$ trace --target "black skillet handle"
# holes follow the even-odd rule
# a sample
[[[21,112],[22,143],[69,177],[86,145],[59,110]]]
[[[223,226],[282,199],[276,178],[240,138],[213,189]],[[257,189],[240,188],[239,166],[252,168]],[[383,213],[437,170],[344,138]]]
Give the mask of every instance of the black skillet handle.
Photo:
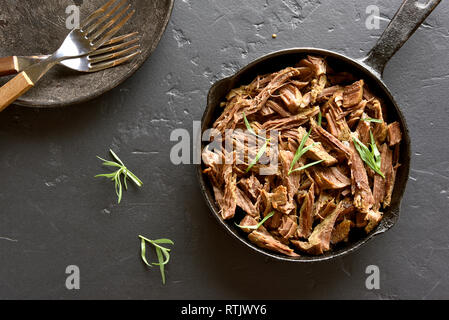
[[[441,1],[442,0],[404,0],[399,9],[374,47],[363,61],[366,64],[370,67],[381,77],[385,66],[390,59],[403,45]]]

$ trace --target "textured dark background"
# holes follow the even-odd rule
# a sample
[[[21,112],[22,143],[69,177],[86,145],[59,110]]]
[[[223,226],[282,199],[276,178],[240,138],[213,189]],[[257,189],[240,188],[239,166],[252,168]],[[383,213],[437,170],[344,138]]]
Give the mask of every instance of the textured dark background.
[[[208,211],[196,181],[194,166],[170,164],[169,153],[174,143],[169,141],[170,132],[176,128],[192,129],[192,121],[201,119],[208,89],[215,80],[232,74],[247,63],[263,54],[287,47],[314,46],[332,50],[354,57],[362,57],[371,48],[402,1],[250,0],[177,0],[169,26],[157,50],[135,75],[118,88],[91,102],[63,109],[39,110],[11,107],[0,115],[0,298],[77,299],[140,298],[147,299],[342,298],[346,299],[449,298],[448,264],[449,260],[449,149],[447,142],[449,115],[447,109],[449,77],[449,2],[443,1],[388,65],[385,72],[385,81],[402,108],[410,128],[413,148],[412,168],[399,223],[390,231],[372,241],[356,253],[330,262],[307,265],[273,262],[251,252],[225,234]],[[125,194],[123,203],[117,206],[112,184],[92,177],[104,170],[95,155],[105,156],[111,146],[146,184],[141,190],[133,188]],[[138,234],[153,238],[168,237],[176,242],[167,272],[167,286],[162,286],[158,269],[146,269],[140,259]],[[368,291],[365,287],[365,268],[372,264],[379,266],[381,274],[381,290]],[[365,29],[366,7],[372,4],[380,6],[382,19],[380,31]],[[69,292],[65,287],[67,265],[78,265],[81,270],[81,290]]]

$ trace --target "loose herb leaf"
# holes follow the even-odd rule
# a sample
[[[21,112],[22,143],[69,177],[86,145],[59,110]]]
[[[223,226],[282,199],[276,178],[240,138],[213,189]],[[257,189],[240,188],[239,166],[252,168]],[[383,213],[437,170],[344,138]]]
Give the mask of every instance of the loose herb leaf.
[[[163,257],[160,248],[156,247],[156,252],[159,262],[159,264],[153,263],[155,265],[159,265],[162,279],[162,283],[164,284],[166,283],[165,270],[165,264],[160,261],[163,261]]]
[[[243,226],[236,224],[238,227],[252,230],[256,230],[260,228],[265,222],[275,214],[275,211],[273,211],[267,215],[261,222],[254,226]]]
[[[371,149],[373,153],[376,165],[380,170],[381,164],[381,155],[377,147],[377,145],[374,138],[372,133],[370,129]]]
[[[118,203],[120,203],[122,199],[123,192],[122,177],[123,175],[123,182],[126,191],[128,189],[127,180],[128,178],[134,182],[138,187],[142,187],[143,183],[137,176],[127,169],[122,160],[111,150],[110,151],[111,154],[116,161],[116,162],[106,160],[102,158],[97,156],[97,158],[103,161],[103,165],[105,166],[118,168],[118,170],[112,173],[108,174],[100,174],[95,176],[95,178],[102,177],[108,178],[114,181],[115,191],[118,198]]]
[[[254,128],[253,130],[245,114],[245,112],[243,112],[243,117],[245,125],[247,129],[251,134],[264,140],[267,141],[267,139],[266,138],[259,135],[255,133]]]
[[[246,173],[250,171],[251,169],[259,160],[266,151],[268,144],[270,140],[269,138],[265,143],[260,149],[256,156],[250,164],[246,170]]]
[[[270,143],[271,139],[268,139],[264,137],[257,135],[253,129],[252,128],[247,118],[246,117],[245,112],[243,112],[243,117],[245,125],[248,131],[255,136],[265,140],[265,143],[259,151],[256,156],[250,164],[246,170],[246,173],[250,171],[252,167],[256,164],[265,152],[269,143]]]
[[[324,161],[325,160],[318,160],[320,161],[313,162],[303,166],[299,168],[297,168],[291,171],[291,173],[296,172],[298,172],[306,169],[316,165]]]
[[[245,112],[243,112],[243,117],[245,125],[248,131],[254,135],[256,135],[256,134],[252,128],[245,114]]]
[[[165,284],[166,280],[165,273],[165,265],[169,264],[170,258],[170,253],[171,249],[165,248],[159,244],[169,244],[174,245],[173,241],[169,239],[165,239],[151,240],[147,238],[140,235],[139,237],[141,240],[141,255],[142,259],[147,266],[152,267],[152,265],[160,267],[160,270],[162,279],[162,283]],[[146,256],[146,242],[154,246],[158,259],[158,263],[148,263]]]
[[[152,267],[152,265],[147,261],[146,256],[146,243],[145,239],[142,238],[141,241],[141,257],[144,262],[147,266]]]
[[[385,178],[384,174],[382,173],[380,169],[381,164],[380,153],[378,156],[374,155],[378,153],[377,146],[373,146],[372,142],[371,145],[372,151],[360,141],[357,137],[353,137],[353,140],[355,147],[359,154],[362,160],[373,170],[377,173],[384,178]]]
[[[372,122],[379,123],[383,123],[383,120],[381,119],[368,118],[364,118],[360,120],[363,120],[361,121]]]
[[[318,126],[321,127],[322,125],[322,115],[321,110],[318,115]]]
[[[297,150],[291,163],[288,175],[290,175],[292,172],[299,171],[298,169],[293,170],[294,165],[297,163],[302,156],[315,146],[319,144],[320,143],[316,142],[305,148],[304,147],[304,146],[308,139],[311,133],[311,128],[308,133],[302,138],[300,145]]]

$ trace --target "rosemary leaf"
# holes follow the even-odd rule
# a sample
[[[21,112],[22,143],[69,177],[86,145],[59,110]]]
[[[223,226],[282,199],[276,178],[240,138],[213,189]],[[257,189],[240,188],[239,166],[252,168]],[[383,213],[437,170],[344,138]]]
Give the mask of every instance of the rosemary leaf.
[[[355,147],[359,154],[362,160],[373,170],[378,174],[384,178],[385,178],[385,176],[381,171],[380,169],[381,165],[380,152],[378,155],[376,160],[376,158],[375,154],[377,154],[378,153],[377,146],[373,146],[373,144],[371,144],[372,151],[360,141],[357,137],[353,137],[353,140]]]
[[[152,267],[152,265],[147,261],[146,256],[146,243],[145,239],[142,238],[141,241],[141,257],[144,262],[147,266]]]
[[[256,225],[254,226],[243,226],[236,224],[238,227],[246,229],[255,230],[259,229],[265,222],[275,214],[275,211],[273,211],[267,215],[263,220]]]
[[[321,110],[318,115],[318,126],[321,127],[322,125],[322,115]]]
[[[160,245],[163,244],[169,244],[174,245],[173,241],[169,239],[165,239],[151,240],[147,238],[140,235],[139,237],[141,240],[141,255],[142,259],[146,265],[150,267],[154,265],[155,266],[159,266],[161,274],[162,279],[162,283],[165,284],[166,280],[165,273],[165,265],[169,264],[170,258],[170,253],[171,249],[166,248]],[[158,259],[158,263],[155,262],[150,264],[146,258],[146,244],[147,242],[154,246]]]
[[[297,172],[301,171],[316,165],[319,164],[325,160],[318,160],[320,161],[316,161],[308,164],[299,168],[297,168],[291,171],[290,173]]]
[[[247,129],[251,134],[264,140],[267,141],[267,139],[266,138],[259,135],[255,133],[255,132],[252,128],[247,118],[246,117],[245,113],[243,111],[243,117],[245,125]]]
[[[317,144],[315,143],[305,149],[304,150],[304,146],[310,135],[312,129],[310,129],[308,133],[303,137],[299,146],[295,154],[291,164],[290,167],[288,175],[289,175],[293,172],[293,168],[294,166],[304,154],[312,148],[312,147]]]
[[[364,118],[360,120],[368,122],[380,123],[383,123],[383,120],[381,119],[368,118]]]
[[[163,262],[163,256],[160,248],[156,247],[156,251],[159,262],[159,264],[153,263],[155,265],[159,265],[162,278],[162,282],[165,286],[166,281],[165,272],[165,265]]]
[[[110,149],[111,150],[109,150],[112,155],[120,165],[125,166],[123,162],[121,160],[116,154],[115,152]]]
[[[246,173],[250,171],[251,169],[259,160],[266,151],[268,144],[270,140],[269,138],[265,143],[260,149],[256,156],[250,164],[246,170]]]
[[[373,153],[376,165],[380,170],[381,164],[381,155],[377,147],[377,145],[374,138],[372,133],[370,129],[371,148],[371,149]]]
[[[252,128],[245,114],[245,112],[243,112],[243,117],[245,125],[248,131],[254,135],[256,135],[256,134]]]
[[[172,240],[168,239],[159,239],[157,240],[153,240],[153,243],[158,244],[169,244],[174,245],[174,242]],[[170,249],[166,249],[169,251],[170,251]]]

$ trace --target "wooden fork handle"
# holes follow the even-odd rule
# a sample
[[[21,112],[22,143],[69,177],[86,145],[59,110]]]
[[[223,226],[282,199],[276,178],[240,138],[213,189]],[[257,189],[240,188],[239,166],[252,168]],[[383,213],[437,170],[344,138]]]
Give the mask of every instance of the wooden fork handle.
[[[34,86],[34,84],[25,72],[24,70],[7,83],[2,87],[0,89],[0,112],[2,111],[11,104],[18,98],[21,96]]]
[[[10,75],[18,73],[19,68],[18,65],[17,57],[13,56],[8,57],[0,58],[0,76],[3,76]]]

